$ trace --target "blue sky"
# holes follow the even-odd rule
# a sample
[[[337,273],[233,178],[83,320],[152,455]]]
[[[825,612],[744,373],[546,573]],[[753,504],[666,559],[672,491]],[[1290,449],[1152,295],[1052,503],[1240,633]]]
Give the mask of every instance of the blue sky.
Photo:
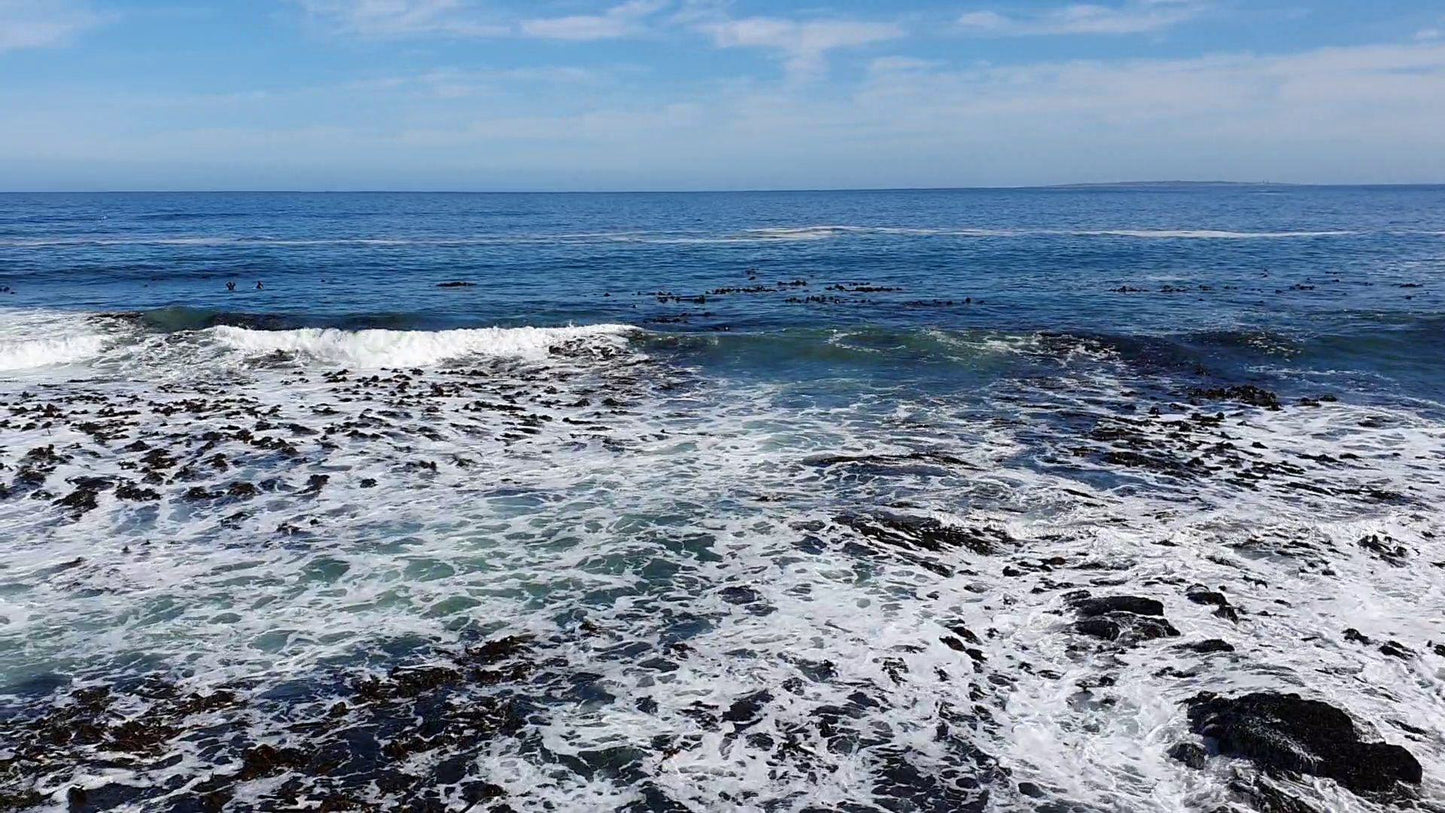
[[[1092,0],[1084,3],[1041,0],[824,0],[797,4],[743,0],[237,0],[0,0],[0,189],[689,189],[986,186],[1161,179],[1358,183],[1445,182],[1445,5],[1438,0]]]

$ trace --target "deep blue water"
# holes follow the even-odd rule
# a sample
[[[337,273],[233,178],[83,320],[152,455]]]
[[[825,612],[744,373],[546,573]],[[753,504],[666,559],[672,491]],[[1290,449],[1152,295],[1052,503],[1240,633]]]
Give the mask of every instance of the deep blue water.
[[[159,319],[172,328],[243,313],[276,327],[300,325],[407,328],[623,322],[662,332],[801,336],[866,326],[885,344],[922,329],[1170,337],[1195,351],[1241,365],[1275,361],[1248,339],[1267,334],[1301,369],[1378,371],[1415,394],[1437,394],[1445,295],[1440,283],[1445,247],[1445,188],[1185,187],[1082,189],[680,194],[62,194],[0,196],[0,284],[11,286],[10,306],[129,311],[186,308]],[[819,360],[803,344],[754,351],[742,340],[721,345],[720,360],[776,365]],[[750,293],[710,293],[795,281],[808,284]],[[705,298],[705,302],[659,300],[658,292]],[[470,281],[475,287],[437,288],[448,281]]]

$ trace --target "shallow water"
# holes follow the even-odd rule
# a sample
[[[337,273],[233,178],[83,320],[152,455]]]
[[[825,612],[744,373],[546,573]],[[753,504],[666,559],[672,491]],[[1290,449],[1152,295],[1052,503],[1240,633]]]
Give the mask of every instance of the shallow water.
[[[1325,810],[1373,810],[1445,799],[1445,327],[1445,189],[1226,188],[690,195],[0,195],[0,438],[0,727],[0,797],[17,806],[137,809],[413,809],[1094,810],[1262,809],[1260,783]],[[1318,778],[1264,777],[1249,762],[1218,755],[1196,771],[1166,753],[1191,735],[1182,703],[1199,692],[1294,691],[1350,711],[1370,739],[1405,745],[1425,769],[1411,799],[1366,798]],[[1108,642],[1079,632],[1069,598],[1078,591],[1157,598],[1178,637]],[[1189,599],[1199,585],[1224,595],[1232,614]],[[1234,650],[1201,654],[1181,644],[1224,639]]]

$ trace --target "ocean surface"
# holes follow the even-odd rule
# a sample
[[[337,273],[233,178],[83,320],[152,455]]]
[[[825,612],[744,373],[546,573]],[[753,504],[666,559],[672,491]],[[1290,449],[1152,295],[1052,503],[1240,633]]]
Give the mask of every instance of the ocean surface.
[[[0,809],[839,811],[1445,810],[1445,187],[1153,186],[1038,190],[684,194],[0,194]],[[1293,692],[1349,713],[1363,741],[1402,745],[1423,767],[1423,781],[1376,794],[1307,772],[1275,773],[1201,735],[1189,703],[1202,693]],[[1099,616],[1085,598],[1149,599]]]

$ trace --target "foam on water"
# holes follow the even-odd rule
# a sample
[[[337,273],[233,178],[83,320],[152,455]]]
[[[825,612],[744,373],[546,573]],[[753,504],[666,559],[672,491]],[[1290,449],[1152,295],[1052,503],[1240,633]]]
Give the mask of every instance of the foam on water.
[[[935,330],[929,340],[970,359],[979,353],[1038,362],[971,397],[863,382],[841,403],[815,382],[759,383],[713,378],[682,356],[641,355],[620,327],[419,333],[211,329],[150,340],[215,360],[217,344],[263,363],[227,368],[222,389],[210,368],[154,353],[127,375],[0,384],[10,495],[0,503],[0,684],[11,688],[6,714],[61,714],[35,685],[115,686],[112,714],[128,720],[163,702],[119,687],[143,675],[162,675],[189,693],[236,692],[242,707],[186,712],[174,742],[113,765],[74,745],[24,779],[52,807],[75,785],[124,809],[159,809],[210,791],[201,777],[231,777],[238,810],[345,799],[385,807],[425,791],[460,809],[484,779],[516,810],[667,808],[799,811],[820,806],[1007,811],[1038,803],[1079,810],[1211,809],[1234,799],[1231,783],[1263,781],[1247,763],[1222,759],[1197,772],[1165,756],[1186,734],[1181,702],[1199,691],[1297,690],[1347,709],[1425,764],[1424,800],[1445,794],[1445,668],[1442,588],[1445,427],[1424,409],[1328,402],[1263,408],[1204,399],[1098,341],[1043,335],[976,337]],[[1156,596],[1183,636],[1126,648],[1075,632],[1066,597],[1078,590]],[[259,742],[322,754],[377,737],[375,784],[305,761],[272,772],[248,756]],[[1322,809],[1374,811],[1384,807],[1323,782],[1287,785]],[[508,635],[527,640],[516,666],[469,667],[464,651]],[[470,708],[502,722],[482,739],[427,724],[462,717]],[[1233,622],[1184,597],[1193,583],[1224,591],[1240,616]],[[956,533],[937,545],[879,524],[899,515]],[[1175,643],[1221,637],[1236,651],[1201,656]],[[1367,647],[1343,637],[1348,626],[1376,643]],[[1399,642],[1407,657],[1381,653],[1383,641]],[[407,676],[443,668],[432,684]]]
[[[85,323],[74,315],[62,312],[3,309],[0,313],[0,371],[18,371],[81,362],[101,355],[113,337]]]
[[[613,339],[617,345],[632,328],[624,325],[599,325],[586,327],[540,328],[533,327],[466,329],[439,331],[364,330],[356,331],[314,328],[278,331],[264,331],[228,326],[212,327],[208,332],[223,345],[245,353],[297,353],[318,360],[368,368],[428,366],[468,356],[488,356],[539,359],[563,344],[590,339]]]

